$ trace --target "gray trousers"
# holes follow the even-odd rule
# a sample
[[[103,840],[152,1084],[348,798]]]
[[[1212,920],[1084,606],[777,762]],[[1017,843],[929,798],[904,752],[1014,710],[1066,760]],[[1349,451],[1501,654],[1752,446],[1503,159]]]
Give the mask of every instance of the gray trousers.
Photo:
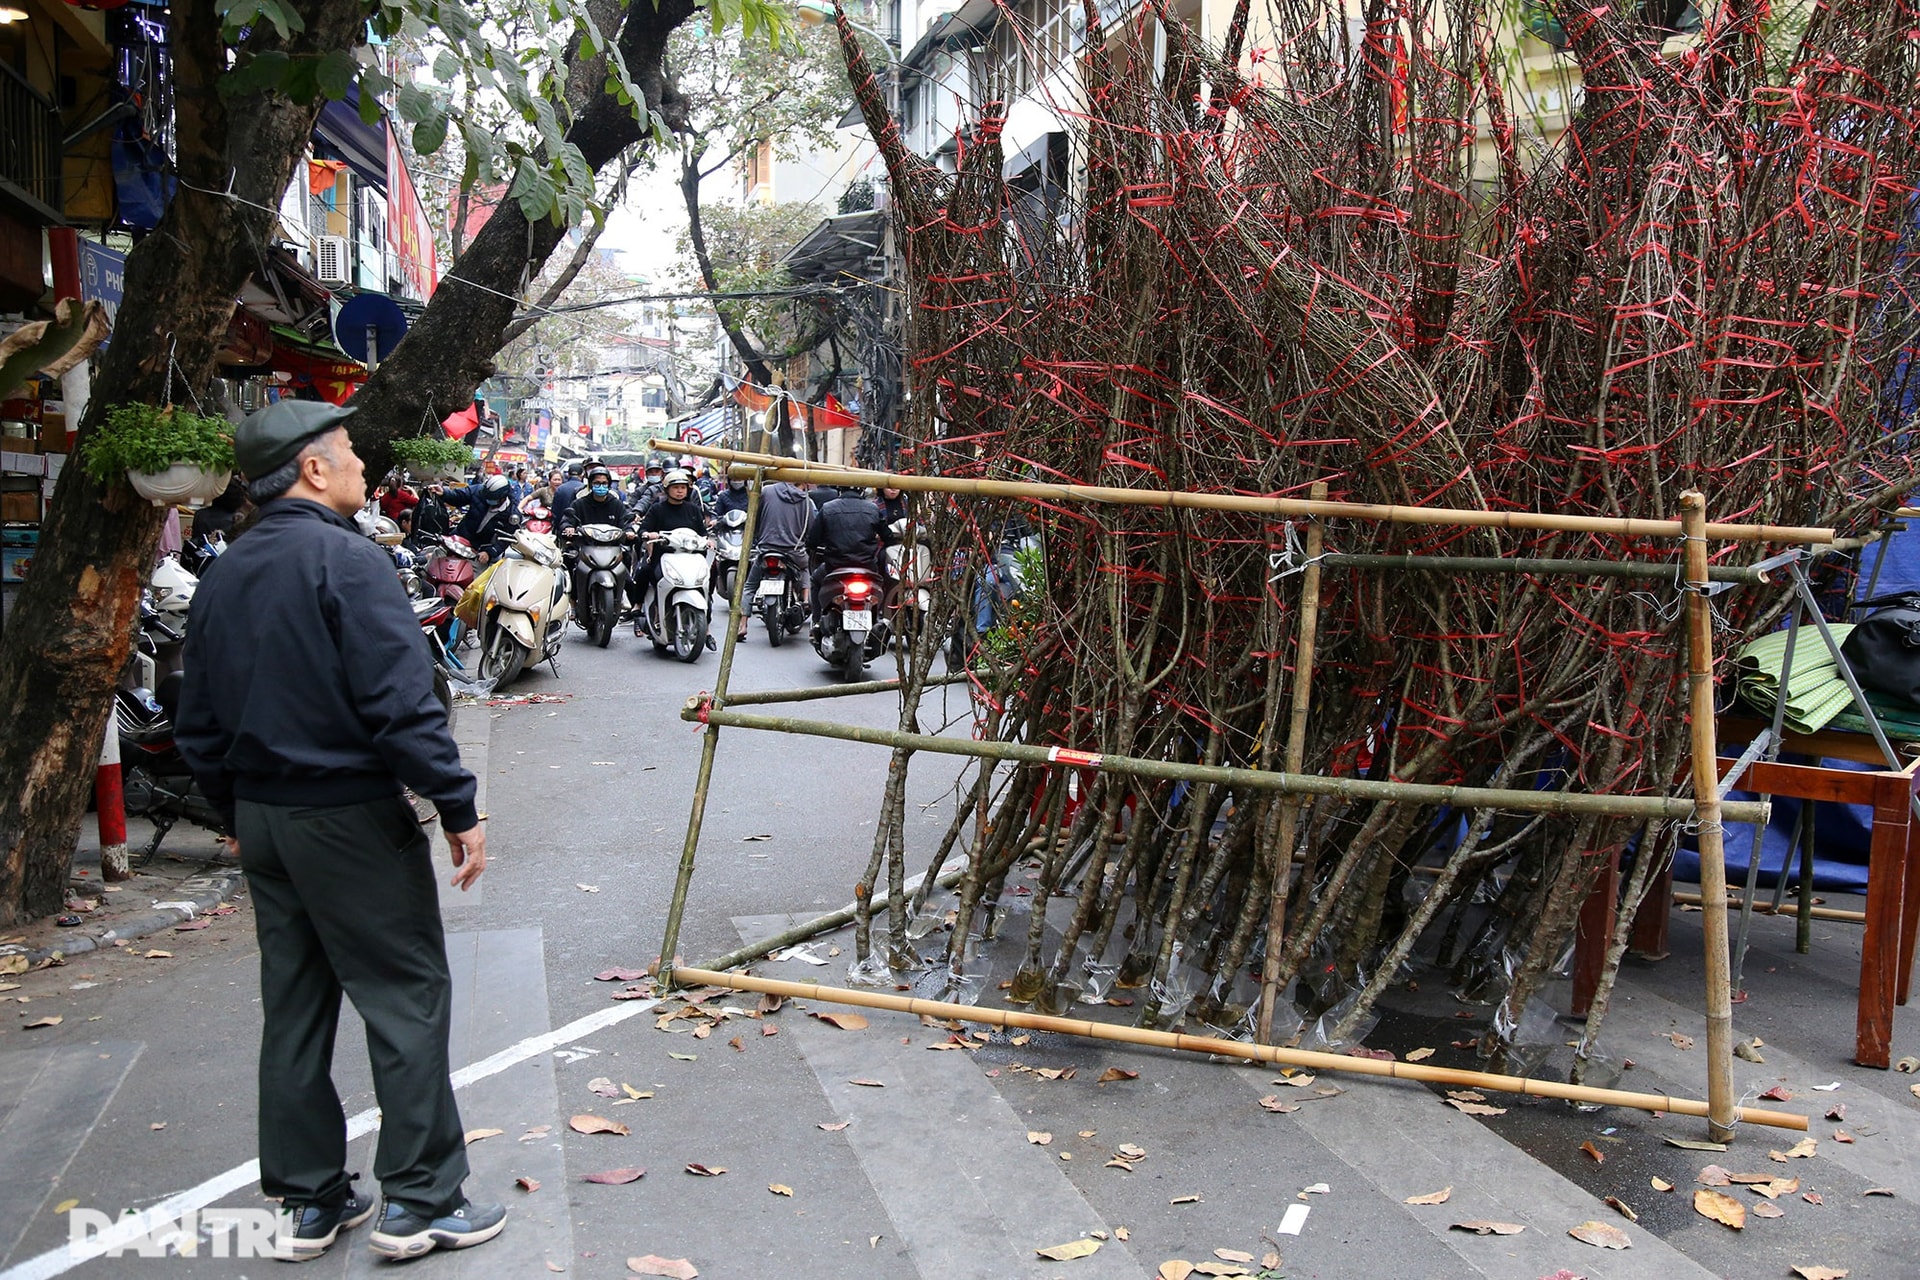
[[[258,1125],[262,1191],[292,1203],[336,1204],[347,1195],[345,1116],[330,1072],[343,991],[366,1024],[369,1059],[382,1118],[374,1169],[385,1196],[412,1209],[437,1214],[457,1206],[468,1170],[460,1118],[449,1078],[450,979],[429,840],[405,801],[395,798],[342,806],[294,807],[239,801],[236,834],[257,921],[264,1023],[259,1063]]]

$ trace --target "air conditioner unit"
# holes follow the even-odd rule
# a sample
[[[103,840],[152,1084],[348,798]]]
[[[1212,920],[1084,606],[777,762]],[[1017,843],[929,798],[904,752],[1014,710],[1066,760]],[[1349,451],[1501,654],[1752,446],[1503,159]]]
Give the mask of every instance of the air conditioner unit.
[[[315,277],[323,285],[345,285],[351,282],[351,260],[349,242],[344,236],[323,235],[315,238],[316,252]]]

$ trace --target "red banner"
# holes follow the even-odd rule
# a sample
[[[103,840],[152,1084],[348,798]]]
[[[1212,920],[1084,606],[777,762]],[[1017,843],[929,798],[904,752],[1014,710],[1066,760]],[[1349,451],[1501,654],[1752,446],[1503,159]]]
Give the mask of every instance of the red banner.
[[[424,301],[430,298],[437,284],[438,275],[432,224],[421,205],[390,125],[387,131],[387,181],[388,203],[387,235],[392,248],[400,259],[401,269],[418,299]]]

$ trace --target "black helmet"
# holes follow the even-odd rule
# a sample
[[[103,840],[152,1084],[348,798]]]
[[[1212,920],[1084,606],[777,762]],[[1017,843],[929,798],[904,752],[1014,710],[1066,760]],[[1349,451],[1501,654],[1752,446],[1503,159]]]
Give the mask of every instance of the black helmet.
[[[644,469],[647,473],[658,472],[664,472],[665,468],[663,463],[656,459],[650,459],[645,465]]]
[[[612,474],[607,467],[600,465],[594,465],[587,473],[586,479],[589,485],[602,482],[611,485],[612,481]]]

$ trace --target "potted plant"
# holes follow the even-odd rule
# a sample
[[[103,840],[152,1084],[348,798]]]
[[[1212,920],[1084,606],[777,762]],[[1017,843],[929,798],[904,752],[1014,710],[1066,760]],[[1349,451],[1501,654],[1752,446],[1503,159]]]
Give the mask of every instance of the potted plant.
[[[124,475],[139,494],[157,505],[183,504],[200,506],[219,496],[229,482],[235,461],[230,423],[223,417],[201,415],[175,406],[130,403],[113,407],[80,448],[80,462],[89,477],[104,487]]]
[[[394,440],[390,446],[394,457],[417,479],[434,479],[461,475],[472,463],[474,455],[470,446],[449,437],[423,436]]]

